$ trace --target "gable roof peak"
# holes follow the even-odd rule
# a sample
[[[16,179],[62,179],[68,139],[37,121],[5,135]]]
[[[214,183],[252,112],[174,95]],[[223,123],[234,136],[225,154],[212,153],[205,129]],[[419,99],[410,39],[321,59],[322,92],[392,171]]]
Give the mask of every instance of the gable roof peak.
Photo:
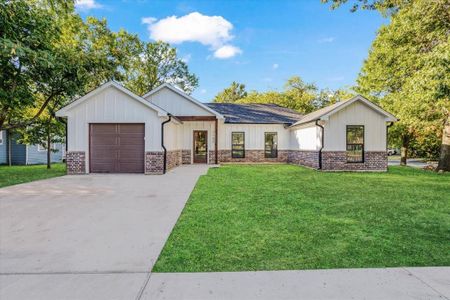
[[[156,111],[158,114],[158,116],[166,116],[169,114],[165,110],[140,96],[136,94],[118,82],[114,80],[109,80],[96,88],[85,94],[85,95],[74,100],[56,112],[56,115],[61,117],[66,115],[67,111],[77,106],[87,100],[91,97],[103,91],[109,87],[113,87],[124,93],[129,96],[133,99]]]
[[[163,83],[154,89],[150,91],[144,95],[142,97],[146,99],[162,90],[162,89],[167,88],[173,92],[179,95],[189,101],[209,112],[213,114],[219,119],[224,119],[224,116],[215,110],[209,107],[203,103],[194,98],[185,92],[180,88],[173,85],[169,83]]]
[[[378,113],[384,115],[387,121],[393,122],[398,121],[396,117],[382,108],[376,104],[372,102],[363,96],[359,94],[350,99],[338,102],[325,107],[310,113],[306,115],[301,119],[290,127],[295,126],[312,122],[323,119],[325,119],[336,112],[341,110],[357,101],[359,101],[363,103]]]

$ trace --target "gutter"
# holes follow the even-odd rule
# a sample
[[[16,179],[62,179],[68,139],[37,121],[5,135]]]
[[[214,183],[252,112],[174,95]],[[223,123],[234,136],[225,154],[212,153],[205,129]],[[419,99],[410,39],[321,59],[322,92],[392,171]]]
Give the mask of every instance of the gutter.
[[[386,126],[386,151],[388,151],[388,131],[390,127],[394,125],[394,122],[390,122],[389,125]]]
[[[324,127],[317,122],[320,120],[316,120],[315,123],[315,125],[321,128],[321,148],[319,150],[319,169],[322,169],[322,151],[324,147]]]
[[[67,154],[68,146],[68,137],[67,126],[67,122],[65,118],[61,117],[56,117],[57,120],[64,124],[65,128],[65,150]]]
[[[167,153],[167,150],[165,146],[164,145],[164,125],[170,122],[172,118],[172,115],[170,114],[168,114],[169,119],[161,123],[161,145],[163,149],[164,154],[163,155],[163,174],[167,173],[166,172]]]

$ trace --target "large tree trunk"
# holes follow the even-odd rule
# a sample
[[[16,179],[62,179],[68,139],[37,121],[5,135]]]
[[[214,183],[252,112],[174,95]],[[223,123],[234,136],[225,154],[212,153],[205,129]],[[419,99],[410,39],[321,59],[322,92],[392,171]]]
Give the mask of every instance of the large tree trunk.
[[[402,166],[406,166],[407,164],[407,160],[409,144],[409,137],[405,135],[403,136],[402,137],[401,155],[400,164]]]
[[[51,139],[50,130],[50,126],[48,126],[47,131],[47,169],[50,169],[51,167]]]
[[[437,171],[450,171],[450,115],[449,115],[444,125],[443,133],[442,138],[442,143],[440,153],[439,163],[438,164]]]

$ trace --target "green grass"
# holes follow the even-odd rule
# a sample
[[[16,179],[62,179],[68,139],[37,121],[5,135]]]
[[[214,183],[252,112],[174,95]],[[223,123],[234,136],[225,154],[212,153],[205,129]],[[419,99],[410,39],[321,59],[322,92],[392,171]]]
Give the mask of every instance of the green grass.
[[[194,272],[338,268],[413,266],[450,266],[450,174],[441,174],[405,167],[391,167],[387,173],[326,173],[289,165],[227,165],[219,168],[210,169],[207,175],[201,177],[162,252],[153,270],[157,272]]]
[[[3,187],[32,181],[54,177],[61,176],[66,174],[66,169],[65,164],[60,163],[56,164],[52,164],[50,171],[46,169],[46,165],[39,165],[17,166],[0,166],[0,187]]]

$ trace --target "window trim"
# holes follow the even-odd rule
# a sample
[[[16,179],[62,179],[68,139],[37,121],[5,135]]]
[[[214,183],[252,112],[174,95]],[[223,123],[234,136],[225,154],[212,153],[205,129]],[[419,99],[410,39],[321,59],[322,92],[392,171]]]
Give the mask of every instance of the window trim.
[[[346,125],[346,132],[345,136],[346,142],[346,163],[351,163],[349,164],[356,163],[365,163],[365,125]],[[347,135],[348,133],[348,129],[352,127],[362,127],[362,132],[363,142],[361,143],[348,143],[348,139]],[[349,161],[348,158],[347,153],[348,155],[348,146],[351,145],[361,145],[362,147],[362,151],[361,160],[357,161]]]
[[[40,152],[47,152],[47,150],[43,145],[38,143],[37,146],[37,151]],[[50,144],[51,150],[51,151],[54,150],[58,150],[57,147],[57,143],[52,143]]]
[[[0,132],[0,145],[3,145],[4,143],[4,132],[2,129]]]
[[[271,158],[273,159],[278,158],[278,132],[264,132],[264,157],[267,158]],[[266,135],[268,134],[272,134],[276,136],[276,139],[275,156],[268,156],[266,150]],[[271,152],[272,153],[273,151],[273,147]]]
[[[243,131],[235,131],[231,132],[231,157],[233,158],[240,159],[245,158],[245,132]],[[232,148],[236,145],[239,145],[240,147],[240,144],[234,144],[233,141],[233,134],[242,134],[243,136],[243,145],[242,143],[243,149],[241,150],[236,150],[238,151],[242,151],[242,155],[243,156],[239,157],[234,156],[234,151],[236,151]]]

